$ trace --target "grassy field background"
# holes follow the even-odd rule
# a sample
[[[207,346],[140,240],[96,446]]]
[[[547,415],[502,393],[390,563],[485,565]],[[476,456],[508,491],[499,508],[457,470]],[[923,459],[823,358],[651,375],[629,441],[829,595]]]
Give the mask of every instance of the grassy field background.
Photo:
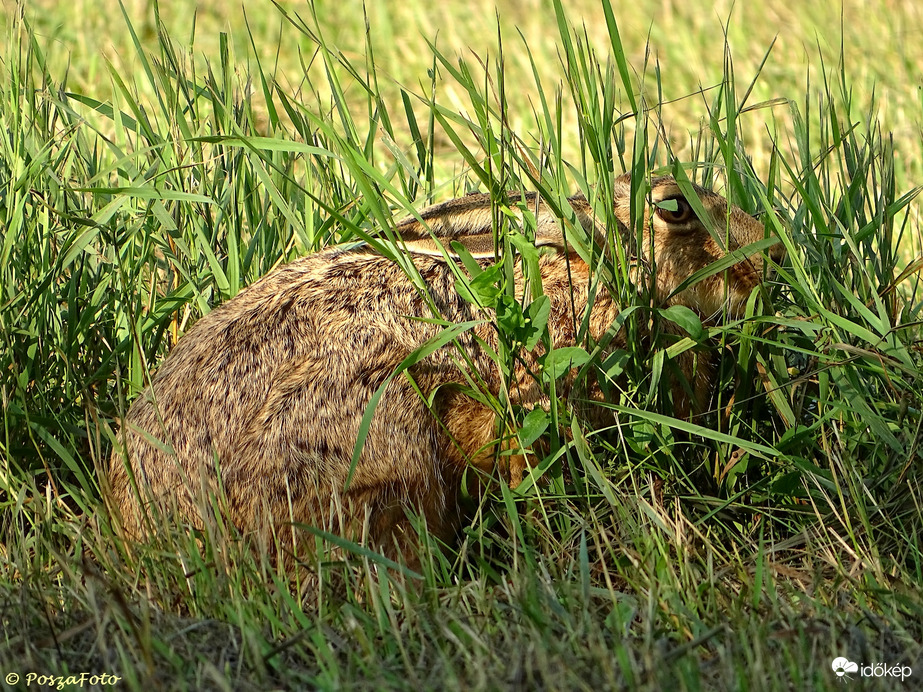
[[[739,133],[758,173],[766,176],[773,145],[790,152],[792,131],[790,101],[804,114],[818,103],[807,87],[821,85],[843,64],[852,101],[848,115],[860,122],[870,117],[895,138],[897,184],[906,190],[922,178],[920,123],[922,46],[916,38],[923,29],[923,11],[911,0],[803,4],[795,1],[741,5],[724,0],[707,9],[686,3],[643,0],[615,12],[627,62],[642,79],[633,82],[658,111],[673,151],[685,161],[694,158],[691,143],[707,125],[709,106],[724,77],[728,49],[740,84],[748,86],[759,75],[745,105],[753,109],[740,118]],[[502,40],[512,129],[525,133],[537,132],[532,114],[538,97],[532,61],[550,91],[565,78],[554,6],[540,0],[505,2],[447,0],[439,4],[332,2],[315,2],[318,32],[350,61],[363,65],[369,45],[373,49],[379,88],[387,102],[396,103],[399,84],[417,92],[422,84],[428,87],[434,59],[427,43],[433,42],[444,55],[496,60]],[[313,90],[326,97],[322,62],[311,59],[311,42],[289,25],[271,3],[232,4],[205,1],[160,3],[160,19],[179,49],[193,49],[187,59],[201,68],[218,59],[220,34],[226,33],[233,62],[242,75],[250,75],[255,59],[294,95],[308,72]],[[138,74],[140,60],[117,3],[35,1],[27,11],[57,73],[67,69],[69,88],[104,100],[112,91],[110,65],[123,76]],[[567,4],[567,16],[603,63],[612,53],[602,3],[576,0]],[[142,45],[151,49],[157,42],[152,2],[124,3]],[[468,96],[450,79],[439,80],[442,104],[465,111]],[[565,108],[562,121],[566,153],[572,158],[579,149],[574,109]],[[140,99],[154,98],[151,84],[131,79]],[[304,3],[278,2],[279,7],[311,17]],[[8,22],[15,16],[15,3],[3,3]],[[453,149],[447,146],[445,166],[452,167]]]
[[[4,406],[0,492],[0,680],[17,689],[35,675],[117,675],[120,688],[249,689],[319,687],[597,689],[833,689],[844,683],[830,668],[834,658],[913,669],[908,680],[854,675],[849,684],[868,689],[912,688],[923,672],[921,384],[918,185],[923,179],[922,11],[912,2],[720,4],[705,11],[687,3],[519,2],[373,3],[248,3],[186,2],[63,2],[3,3],[3,82],[0,88],[0,288],[0,392]],[[283,573],[252,555],[230,531],[195,538],[179,530],[147,546],[119,542],[100,501],[101,481],[121,416],[178,337],[198,318],[285,260],[374,232],[411,209],[473,189],[523,188],[587,193],[624,169],[640,178],[655,168],[706,183],[762,218],[784,239],[790,258],[744,320],[708,329],[707,337],[626,348],[611,431],[591,431],[559,401],[548,433],[547,482],[492,494],[454,547],[423,546],[421,578],[391,569],[366,550],[344,564],[317,564],[322,581],[304,602]],[[661,377],[678,351],[709,344],[721,361],[710,413],[694,423],[674,419]],[[644,316],[656,333],[661,314],[642,305]]]

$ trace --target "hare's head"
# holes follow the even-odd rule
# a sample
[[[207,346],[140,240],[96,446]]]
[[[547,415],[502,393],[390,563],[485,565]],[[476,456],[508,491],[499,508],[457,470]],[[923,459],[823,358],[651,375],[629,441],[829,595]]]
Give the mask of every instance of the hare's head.
[[[649,206],[645,211],[642,244],[637,253],[654,272],[656,298],[669,304],[681,304],[694,309],[705,318],[720,314],[725,310],[732,316],[742,315],[750,293],[763,279],[764,259],[760,252],[748,252],[726,270],[713,274],[678,292],[683,282],[696,272],[725,257],[765,238],[766,234],[762,224],[739,208],[729,204],[724,197],[693,184],[700,208],[707,217],[701,218],[673,177],[653,178],[647,201]],[[630,178],[625,174],[616,180],[615,201],[617,219],[626,226],[621,231],[633,236],[630,226]],[[784,256],[784,247],[777,243],[767,250],[770,258],[778,263]]]
[[[643,217],[643,231],[638,248],[630,214],[631,177],[627,174],[616,178],[613,193],[615,216],[619,223],[618,234],[610,234],[585,198],[578,196],[569,200],[581,226],[592,235],[602,248],[613,237],[625,243],[631,253],[653,271],[655,298],[662,303],[687,305],[706,318],[725,312],[733,316],[740,315],[751,292],[763,279],[764,258],[760,252],[739,251],[765,238],[764,225],[719,195],[693,185],[697,203],[690,203],[673,177],[655,177],[651,182]],[[459,243],[477,259],[493,258],[497,247],[491,195],[474,194],[438,205],[422,212],[420,216],[403,220],[397,227],[404,248],[412,253],[436,256],[453,256],[452,243]],[[565,253],[571,252],[560,216],[543,200],[533,193],[525,196],[510,195],[509,204],[514,209],[535,214],[535,245]],[[678,291],[687,278],[731,253],[738,253],[739,262]],[[784,248],[778,243],[768,250],[769,257],[778,262],[784,254]]]

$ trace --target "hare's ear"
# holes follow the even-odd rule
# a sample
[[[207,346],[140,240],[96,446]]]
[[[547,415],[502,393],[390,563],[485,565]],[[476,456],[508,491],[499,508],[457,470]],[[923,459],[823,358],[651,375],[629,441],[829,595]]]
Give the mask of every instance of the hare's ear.
[[[495,257],[495,241],[493,232],[475,234],[437,239],[432,237],[405,240],[402,244],[410,254],[438,257],[448,257],[458,259],[460,254],[452,247],[453,243],[458,243],[467,250],[474,259],[491,259]]]
[[[451,237],[404,240],[401,245],[410,254],[459,259],[460,255],[455,246],[460,246],[475,259],[495,259],[496,253],[495,236],[493,232]],[[566,249],[560,224],[556,223],[541,226],[536,230],[535,247],[550,247],[563,252]]]
[[[459,258],[459,253],[451,246],[457,242],[475,259],[494,259],[496,251],[492,212],[489,195],[476,195],[450,201],[424,211],[420,219],[407,219],[399,225],[397,231],[403,248],[409,253],[437,257]],[[547,204],[530,192],[524,199],[513,199],[510,208],[522,227],[525,223],[524,216],[528,213],[535,213],[535,246],[552,248],[561,252],[569,252],[568,244],[565,240],[562,221],[552,212]],[[581,225],[598,240],[605,237],[588,203],[581,197],[574,197],[570,202]]]
[[[569,252],[574,250],[565,239],[564,230],[564,222],[544,207],[540,211],[536,221],[536,237],[535,244],[539,247],[552,247],[563,252]],[[589,203],[580,195],[569,200],[577,221],[587,234],[597,243],[605,243],[605,227],[595,215]]]

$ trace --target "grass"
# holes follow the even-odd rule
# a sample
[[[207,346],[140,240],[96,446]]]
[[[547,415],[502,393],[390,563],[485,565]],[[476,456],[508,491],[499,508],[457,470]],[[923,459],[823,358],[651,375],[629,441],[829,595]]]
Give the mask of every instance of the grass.
[[[920,243],[912,181],[921,179],[920,108],[909,87],[917,46],[868,38],[899,21],[908,33],[918,20],[910,4],[861,15],[869,33],[844,20],[842,44],[803,50],[803,29],[760,38],[768,22],[751,7],[734,10],[723,43],[720,24],[663,4],[650,27],[650,44],[665,46],[661,64],[639,53],[637,19],[572,5],[544,12],[504,9],[485,26],[472,10],[440,31],[407,34],[404,26],[437,25],[423,5],[406,2],[391,15],[370,7],[368,36],[359,11],[319,1],[314,7],[262,6],[229,35],[214,30],[228,20],[216,4],[202,3],[194,27],[156,5],[103,15],[75,7],[51,12],[7,6],[0,113],[0,287],[0,388],[4,402],[0,474],[0,670],[24,675],[114,674],[128,687],[244,689],[277,687],[751,689],[834,688],[833,658],[920,668],[923,613],[921,536]],[[279,264],[333,243],[369,238],[411,209],[469,190],[540,189],[548,196],[601,189],[620,171],[672,171],[717,188],[781,233],[790,257],[746,319],[710,329],[706,341],[722,358],[711,414],[692,423],[674,419],[660,377],[691,339],[630,348],[604,367],[624,372],[609,431],[590,430],[559,401],[547,433],[549,483],[488,497],[456,546],[422,546],[421,579],[385,567],[376,555],[358,550],[345,564],[320,562],[317,608],[304,608],[284,578],[223,529],[201,539],[176,532],[149,546],[128,547],[117,539],[100,502],[102,479],[121,416],[178,337],[198,318]],[[614,274],[613,285],[639,320],[664,321]],[[476,30],[490,49],[455,55]],[[113,41],[97,53],[85,29],[91,27]],[[864,688],[894,688],[894,679],[862,679]],[[882,70],[876,98],[866,71]]]

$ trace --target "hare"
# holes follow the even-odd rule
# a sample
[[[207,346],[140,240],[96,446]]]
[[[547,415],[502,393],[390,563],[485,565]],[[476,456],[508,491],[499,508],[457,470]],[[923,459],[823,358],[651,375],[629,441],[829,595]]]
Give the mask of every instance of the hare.
[[[473,380],[497,396],[504,384],[488,349],[497,348],[497,333],[481,309],[461,297],[456,289],[455,275],[464,269],[446,252],[456,240],[478,257],[493,257],[491,198],[475,193],[430,208],[395,227],[425,286],[425,295],[395,262],[366,248],[330,248],[279,268],[197,322],[174,348],[125,417],[109,467],[110,498],[128,536],[140,537],[156,530],[152,515],[201,527],[215,509],[241,531],[295,552],[314,539],[298,528],[308,524],[403,556],[410,536],[408,510],[422,516],[430,533],[450,540],[462,518],[458,495],[467,468],[499,473],[515,485],[526,463],[521,455],[498,455],[498,417],[495,410],[465,393],[464,386]],[[730,252],[765,238],[763,225],[715,193],[694,188],[714,232],[710,234],[671,176],[652,179],[641,248],[633,249],[635,259],[656,267],[652,289],[656,301],[688,306],[705,318],[722,313],[738,314],[763,275],[764,259],[758,253],[673,295],[683,280]],[[553,348],[577,344],[578,328],[588,311],[589,338],[601,340],[622,308],[601,285],[591,300],[591,268],[564,243],[563,225],[544,201],[533,194],[508,200],[535,214],[541,286],[551,305],[547,331]],[[357,464],[351,464],[361,422],[372,397],[406,358],[453,323],[476,323],[389,382],[376,407]],[[528,408],[544,404],[537,376],[542,346],[521,354],[508,391],[512,402]],[[614,182],[615,215],[620,226],[607,236],[632,247],[629,213],[631,185],[627,174]],[[696,396],[681,406],[700,407],[709,387],[708,368],[694,372],[694,354],[686,352],[678,363]],[[577,220],[598,243],[606,242],[606,230],[583,196],[569,199]],[[523,270],[515,265],[517,296],[524,293]],[[566,396],[574,385],[572,372],[556,390]],[[585,399],[601,398],[599,387],[590,383]],[[621,332],[608,344],[611,350],[625,343]],[[715,240],[726,235],[725,249]]]

